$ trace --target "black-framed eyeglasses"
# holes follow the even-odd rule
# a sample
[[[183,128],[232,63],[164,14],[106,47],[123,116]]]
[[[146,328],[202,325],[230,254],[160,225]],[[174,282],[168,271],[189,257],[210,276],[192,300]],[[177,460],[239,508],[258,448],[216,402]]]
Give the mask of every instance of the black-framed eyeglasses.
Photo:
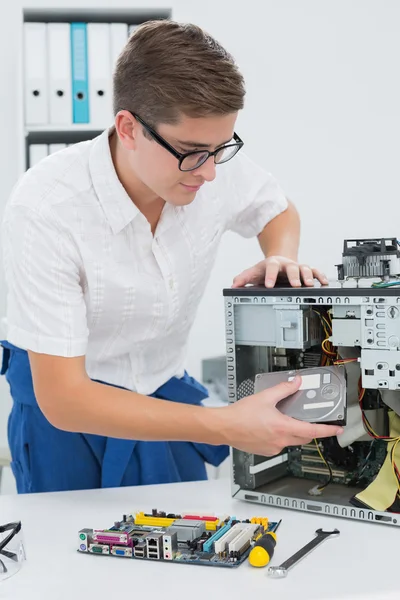
[[[137,120],[155,141],[178,159],[180,170],[185,172],[195,170],[205,163],[213,155],[215,164],[222,164],[227,162],[232,159],[243,146],[245,144],[235,132],[233,136],[234,143],[225,144],[217,148],[213,151],[203,150],[197,150],[184,153],[180,153],[174,148],[150,126],[135,113],[129,111]]]

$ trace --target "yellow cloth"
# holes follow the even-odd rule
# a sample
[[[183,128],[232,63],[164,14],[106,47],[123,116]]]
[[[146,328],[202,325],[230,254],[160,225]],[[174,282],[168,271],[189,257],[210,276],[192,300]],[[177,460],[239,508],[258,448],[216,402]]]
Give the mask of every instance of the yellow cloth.
[[[394,502],[399,489],[399,485],[392,466],[391,456],[391,451],[395,442],[389,442],[387,445],[387,456],[379,472],[373,482],[363,491],[355,496],[359,500],[367,506],[377,511],[386,511]],[[390,433],[390,437],[396,438],[400,436],[400,417],[392,411],[389,413]],[[394,458],[395,464],[400,466],[400,442],[396,448]]]

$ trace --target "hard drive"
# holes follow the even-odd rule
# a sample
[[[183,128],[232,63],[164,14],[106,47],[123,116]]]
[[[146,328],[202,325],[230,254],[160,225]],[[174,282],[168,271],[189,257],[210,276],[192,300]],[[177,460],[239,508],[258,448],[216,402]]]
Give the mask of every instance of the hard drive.
[[[276,386],[281,382],[290,381],[297,375],[302,376],[302,382],[298,391],[277,403],[278,410],[284,414],[302,421],[317,423],[346,425],[346,376],[344,366],[328,366],[286,371],[281,371],[257,374],[255,378],[254,393]]]

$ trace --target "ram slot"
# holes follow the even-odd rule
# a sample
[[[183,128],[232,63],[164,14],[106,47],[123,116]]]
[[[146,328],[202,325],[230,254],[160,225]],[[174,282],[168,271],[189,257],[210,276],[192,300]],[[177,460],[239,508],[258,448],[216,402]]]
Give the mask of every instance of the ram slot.
[[[135,513],[135,525],[138,525],[152,527],[168,527],[173,524],[176,519],[174,518],[166,518],[160,517],[146,516],[143,512]]]

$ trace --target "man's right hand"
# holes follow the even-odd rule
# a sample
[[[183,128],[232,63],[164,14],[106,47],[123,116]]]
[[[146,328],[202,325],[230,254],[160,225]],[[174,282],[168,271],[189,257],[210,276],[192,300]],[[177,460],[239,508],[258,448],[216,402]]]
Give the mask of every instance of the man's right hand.
[[[40,408],[50,423],[57,428],[67,431],[88,433],[125,439],[137,439],[147,441],[192,441],[216,445],[225,444],[247,452],[267,456],[279,454],[284,447],[309,443],[312,439],[336,435],[340,428],[335,426],[317,425],[299,421],[282,414],[275,406],[279,401],[298,390],[301,379],[279,385],[222,408],[208,408],[177,402],[166,401],[91,381],[86,372],[84,356],[69,358],[29,352],[35,394]]]
[[[338,426],[319,424],[312,424],[289,417],[281,413],[276,407],[277,403],[300,389],[301,379],[298,375],[293,381],[282,383],[274,387],[251,396],[243,398],[224,409],[225,413],[224,425],[222,433],[225,439],[225,443],[237,449],[256,454],[267,456],[274,456],[280,453],[285,447],[307,444],[315,438],[330,437],[342,433],[343,429]]]

